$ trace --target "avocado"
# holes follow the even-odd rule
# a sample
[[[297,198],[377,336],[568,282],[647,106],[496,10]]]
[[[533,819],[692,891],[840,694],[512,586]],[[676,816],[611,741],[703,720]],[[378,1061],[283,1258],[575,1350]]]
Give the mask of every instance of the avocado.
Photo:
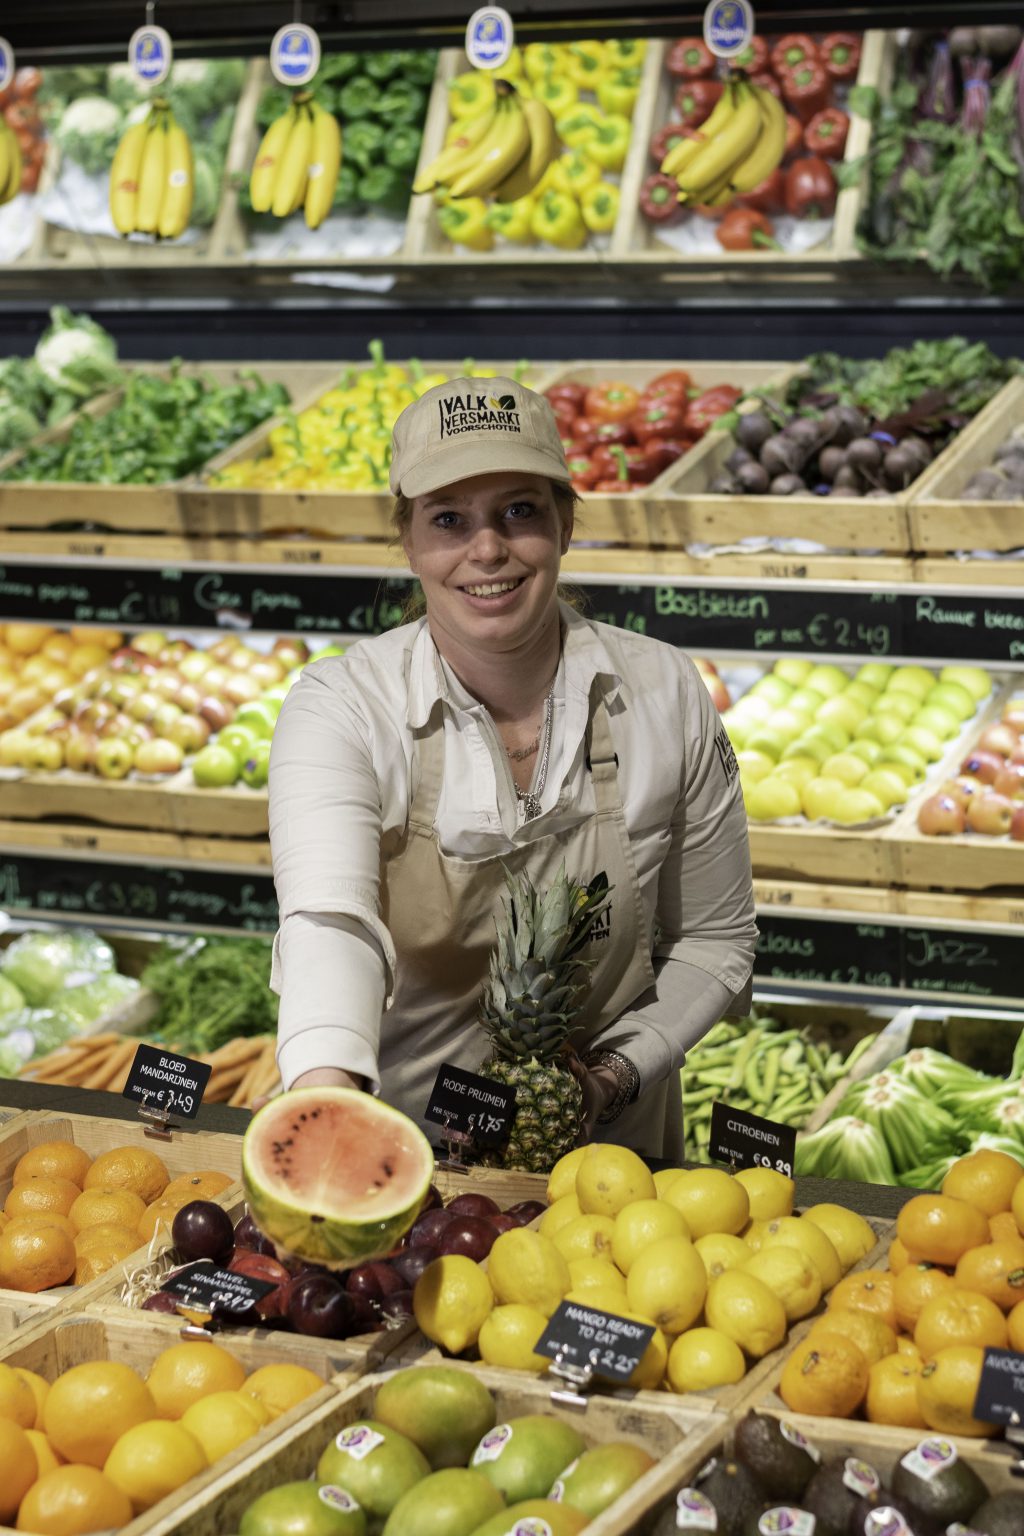
[[[973,1514],[969,1523],[972,1530],[978,1532],[980,1536],[1019,1536],[1024,1530],[1024,1491],[1008,1490],[988,1498]]]
[[[801,1437],[785,1422],[751,1410],[736,1427],[734,1435],[735,1456],[752,1474],[770,1500],[798,1503],[817,1468],[818,1462]]]
[[[742,1536],[743,1526],[747,1513],[753,1508],[759,1508],[764,1502],[765,1494],[752,1474],[746,1467],[734,1460],[715,1459],[695,1478],[698,1491],[712,1503],[717,1512],[719,1536]]]
[[[970,1523],[970,1518],[986,1499],[988,1490],[973,1468],[960,1457],[924,1476],[913,1468],[918,1452],[911,1452],[898,1462],[893,1471],[891,1482],[892,1491],[902,1498],[926,1520],[931,1522],[942,1532],[953,1522]],[[926,1446],[931,1442],[921,1442]]]
[[[938,1536],[938,1529],[935,1524],[924,1518],[903,1498],[891,1492],[880,1490],[858,1500],[851,1514],[846,1536],[908,1536]],[[893,1512],[901,1518],[904,1529],[891,1521]]]
[[[697,1488],[691,1486],[681,1489],[678,1493],[661,1512],[651,1529],[648,1536],[678,1536],[681,1518],[688,1513],[691,1518],[702,1517],[706,1522],[711,1518],[717,1519],[717,1511],[713,1503]],[[725,1529],[719,1522],[713,1529],[720,1532]],[[708,1529],[706,1523],[702,1529]]]
[[[866,1463],[851,1457],[831,1460],[816,1471],[805,1491],[802,1503],[816,1518],[816,1536],[846,1536],[851,1515],[863,1496],[881,1487],[881,1480],[876,1472]]]

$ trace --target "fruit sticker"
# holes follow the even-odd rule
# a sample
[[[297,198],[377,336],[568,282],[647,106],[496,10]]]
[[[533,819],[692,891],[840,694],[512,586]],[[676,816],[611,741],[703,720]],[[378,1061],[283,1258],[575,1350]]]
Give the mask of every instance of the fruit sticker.
[[[511,1424],[504,1423],[496,1426],[485,1434],[474,1451],[470,1465],[476,1466],[497,1460],[514,1433]]]
[[[843,1484],[856,1495],[866,1497],[876,1492],[881,1486],[879,1476],[869,1464],[858,1458],[851,1457],[846,1459],[843,1475]]]
[[[325,1504],[346,1513],[359,1511],[360,1506],[354,1498],[345,1490],[335,1485],[322,1485],[318,1491],[318,1498]]]
[[[527,1517],[517,1521],[507,1534],[507,1536],[553,1536],[552,1528],[544,1519],[537,1517]]]
[[[719,58],[734,59],[746,49],[754,32],[754,19],[752,9],[747,0],[710,0],[705,11],[703,25],[704,40],[709,51]]]
[[[816,1525],[815,1517],[807,1511],[789,1507],[777,1507],[765,1512],[760,1518],[757,1528],[759,1536],[814,1536]]]
[[[780,1421],[780,1431],[783,1437],[788,1443],[805,1452],[817,1463],[821,1463],[821,1455],[817,1448],[809,1442],[803,1434],[787,1421]]]
[[[285,86],[299,87],[308,83],[316,74],[320,64],[321,50],[319,38],[313,27],[297,22],[280,27],[272,40],[270,54],[271,71],[278,82]]]
[[[385,1437],[378,1432],[365,1425],[357,1424],[345,1428],[334,1438],[337,1449],[358,1461],[364,1460],[371,1452],[384,1443]]]
[[[172,64],[173,50],[170,36],[163,27],[148,25],[137,29],[130,40],[128,58],[129,66],[136,81],[141,87],[157,87],[167,78]]]
[[[680,1530],[695,1531],[718,1532],[717,1512],[709,1500],[695,1488],[683,1488],[676,1497],[676,1528]]]
[[[931,1481],[935,1476],[953,1466],[958,1458],[957,1450],[951,1442],[939,1437],[930,1437],[922,1441],[902,1458],[901,1465],[925,1482]]]
[[[913,1536],[913,1533],[901,1514],[891,1506],[882,1506],[869,1512],[865,1520],[865,1536]]]
[[[6,90],[13,79],[15,72],[15,57],[13,49],[7,39],[0,37],[0,90]]]

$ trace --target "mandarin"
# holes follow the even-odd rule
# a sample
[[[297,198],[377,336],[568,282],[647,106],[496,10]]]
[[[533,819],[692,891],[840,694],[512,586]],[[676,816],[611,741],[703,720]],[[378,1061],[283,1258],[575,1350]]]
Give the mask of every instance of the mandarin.
[[[37,1462],[32,1446],[25,1429],[12,1420],[0,1418],[0,1523],[11,1525],[15,1519],[20,1503],[36,1480]]]
[[[850,1418],[865,1397],[869,1381],[869,1365],[863,1353],[852,1340],[840,1334],[822,1333],[798,1346],[788,1357],[779,1386],[780,1395],[787,1406],[795,1413],[817,1416]]]
[[[871,1312],[880,1317],[892,1330],[897,1327],[897,1320],[894,1296],[895,1278],[891,1272],[869,1269],[845,1276],[832,1290],[827,1301],[828,1309],[845,1308]]]
[[[1024,1353],[1024,1300],[1016,1304],[1007,1316],[1009,1347],[1018,1352]]]
[[[87,1191],[95,1189],[122,1189],[131,1191],[140,1197],[144,1205],[151,1203],[163,1193],[170,1181],[168,1170],[160,1158],[148,1148],[128,1145],[112,1149],[96,1158],[85,1177],[83,1188]]]
[[[924,1365],[917,1383],[918,1406],[927,1427],[945,1434],[955,1434],[973,1437],[986,1437],[994,1433],[998,1425],[975,1419],[973,1409],[980,1380],[984,1351],[980,1346],[946,1347]]]
[[[904,1244],[912,1260],[930,1262],[945,1267],[953,1267],[968,1249],[985,1243],[988,1239],[987,1218],[982,1212],[964,1201],[940,1194],[922,1194],[912,1198],[900,1211],[897,1221],[897,1235]]]
[[[865,1415],[870,1422],[910,1428],[926,1428],[917,1400],[917,1384],[922,1368],[921,1361],[902,1353],[885,1357],[871,1366],[865,1404]]]
[[[84,1150],[71,1141],[51,1141],[34,1146],[20,1158],[14,1169],[13,1180],[15,1184],[37,1176],[58,1177],[66,1179],[75,1184],[81,1189],[92,1160]]]
[[[76,1255],[80,1258],[88,1255],[94,1251],[104,1249],[112,1244],[119,1244],[130,1239],[138,1247],[138,1240],[134,1230],[124,1225],[113,1223],[104,1223],[93,1226],[86,1227],[76,1234],[74,1240]]]
[[[101,1229],[94,1228],[90,1231],[116,1231],[119,1235],[112,1237],[108,1236],[105,1241],[94,1240],[84,1252],[76,1254],[75,1283],[80,1285],[88,1283],[106,1273],[117,1264],[126,1259],[138,1246],[138,1239],[132,1234],[120,1235],[125,1229],[105,1227]]]
[[[116,1441],[130,1427],[156,1417],[156,1407],[147,1386],[130,1366],[119,1361],[99,1360],[86,1362],[65,1370],[51,1386],[44,1409],[43,1429],[54,1448],[69,1461],[101,1468]]]
[[[40,1212],[9,1218],[5,1230],[27,1230],[51,1227],[65,1232],[73,1241],[76,1235],[76,1230],[70,1217],[56,1212]]]
[[[59,1466],[64,1465],[64,1461],[53,1448],[43,1432],[37,1429],[31,1429],[26,1431],[36,1457],[37,1467],[37,1477],[42,1477]]]
[[[211,1200],[228,1188],[233,1181],[228,1175],[215,1170],[205,1170],[196,1173],[178,1176],[167,1185],[160,1198],[165,1199],[177,1199],[180,1193],[185,1196],[184,1204],[193,1199]]]
[[[22,1500],[16,1529],[44,1536],[85,1536],[89,1533],[121,1529],[133,1519],[131,1501],[99,1470],[89,1465],[63,1465],[42,1475]]]
[[[30,1214],[68,1214],[81,1193],[80,1187],[65,1178],[37,1175],[13,1186],[4,1204],[4,1213],[11,1219]]]
[[[156,1417],[178,1420],[193,1403],[215,1392],[240,1390],[245,1383],[246,1373],[240,1362],[226,1350],[215,1344],[189,1341],[173,1345],[162,1352],[154,1361],[147,1378],[147,1385],[156,1406]]]
[[[19,1372],[5,1363],[0,1363],[0,1421],[11,1421],[26,1429],[35,1427],[37,1418],[37,1407],[35,1394],[31,1386]]]
[[[837,1308],[827,1311],[815,1320],[808,1338],[812,1338],[821,1333],[840,1334],[854,1342],[870,1364],[897,1351],[897,1341],[895,1331],[879,1316],[872,1312],[847,1308]]]
[[[138,1222],[135,1232],[136,1244],[149,1244],[161,1230],[168,1237],[175,1217],[184,1204],[188,1203],[188,1197],[177,1199],[163,1196],[146,1207]]]
[[[90,1226],[114,1224],[136,1230],[145,1209],[145,1203],[138,1194],[123,1188],[92,1187],[85,1190],[74,1203],[69,1214],[72,1222],[79,1232]]]
[[[1024,1241],[1019,1238],[1009,1241],[986,1243],[967,1251],[958,1261],[954,1276],[957,1286],[984,1295],[1005,1311],[1011,1310],[1024,1296]]]
[[[1013,1195],[1017,1185],[1024,1176],[1024,1166],[1014,1158],[997,1150],[982,1148],[958,1159],[949,1170],[941,1185],[941,1194],[961,1199],[980,1210],[988,1217],[1011,1210]]]
[[[899,1275],[904,1268],[910,1263],[910,1257],[904,1244],[896,1237],[891,1242],[888,1255],[889,1271],[895,1275]]]
[[[0,1236],[0,1286],[35,1293],[69,1282],[74,1274],[75,1254],[72,1238],[54,1226],[24,1227],[8,1226]]]
[[[49,1391],[49,1383],[37,1373],[21,1367],[12,1367],[16,1375],[24,1381],[32,1393],[36,1409],[35,1418],[31,1426],[25,1426],[35,1429],[41,1429],[44,1404]]]
[[[893,1294],[898,1327],[912,1333],[922,1309],[927,1302],[953,1286],[953,1277],[939,1267],[923,1263],[909,1265],[896,1276]]]
[[[983,1295],[955,1288],[934,1297],[922,1307],[914,1332],[914,1340],[925,1359],[932,1359],[944,1348],[960,1345],[975,1345],[985,1348],[1006,1348],[1008,1337],[1006,1321],[996,1304]]]
[[[1012,1212],[1000,1212],[990,1217],[988,1223],[991,1242],[1012,1241],[1020,1239],[1020,1233],[1015,1219]]]

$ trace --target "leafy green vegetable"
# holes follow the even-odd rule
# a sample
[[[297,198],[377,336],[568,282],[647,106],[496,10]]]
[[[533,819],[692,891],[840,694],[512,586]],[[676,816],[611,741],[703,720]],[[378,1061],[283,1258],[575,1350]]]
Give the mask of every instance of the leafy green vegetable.
[[[32,1008],[46,1003],[65,987],[93,980],[103,973],[116,971],[116,960],[112,948],[93,931],[84,928],[49,932],[31,932],[18,937],[0,956],[0,973],[17,987]]]
[[[40,429],[40,424],[31,411],[17,399],[4,391],[0,396],[0,453],[5,453],[29,441]]]
[[[9,1015],[25,1007],[25,998],[19,988],[8,978],[0,973],[0,1020]]]
[[[142,988],[139,981],[116,972],[112,972],[68,988],[56,995],[55,1004],[76,1033],[84,1033],[100,1019],[121,1010],[135,998]]]
[[[235,1037],[275,1032],[279,1002],[269,986],[272,950],[269,942],[252,938],[223,938],[202,936],[187,944],[171,941],[161,947],[142,975],[142,984],[157,993],[162,1003],[151,1029],[162,1039],[185,1050],[209,1052]]]
[[[0,1039],[0,1077],[12,1078],[17,1076],[21,1069],[36,1053],[36,1044],[34,1035],[27,1028],[22,1028]]]
[[[117,365],[116,347],[112,337],[86,314],[75,315],[63,305],[51,309],[51,324],[36,347],[35,361],[52,390],[87,400],[102,390],[115,388],[121,383],[121,373]]]
[[[977,413],[1011,376],[1022,370],[1018,360],[998,358],[984,343],[970,344],[961,336],[939,341],[918,341],[908,348],[894,348],[879,360],[854,360],[826,351],[808,357],[805,371],[789,383],[786,402],[793,407],[820,394],[863,409],[876,421],[886,421],[921,406],[925,414],[917,416],[913,425],[925,426],[934,417],[955,429]]]

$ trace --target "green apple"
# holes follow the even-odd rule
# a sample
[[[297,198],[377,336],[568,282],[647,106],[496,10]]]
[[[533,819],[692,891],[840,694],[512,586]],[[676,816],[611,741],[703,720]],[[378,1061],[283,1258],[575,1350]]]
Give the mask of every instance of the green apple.
[[[804,813],[810,820],[832,819],[834,809],[840,797],[848,789],[842,780],[824,776],[818,776],[806,784],[802,792],[801,800]]]
[[[912,694],[921,702],[935,684],[936,680],[933,674],[925,668],[914,665],[898,667],[889,681],[886,692],[904,692]]]
[[[870,662],[862,665],[855,675],[854,681],[859,683],[863,682],[877,691],[881,691],[885,689],[894,670],[891,664],[876,662]]]
[[[864,779],[868,772],[868,765],[859,757],[849,752],[841,752],[834,755],[825,761],[821,768],[822,776],[838,778],[850,787],[855,787]]]
[[[881,696],[873,707],[873,716],[895,715],[905,723],[909,721],[921,706],[917,696],[909,692],[894,691]]]
[[[948,710],[960,722],[970,719],[975,712],[977,701],[966,689],[954,682],[944,682],[936,685],[925,698],[924,703],[926,707],[941,707]]]
[[[835,723],[851,737],[857,728],[869,715],[866,707],[842,693],[826,700],[819,710],[816,719],[816,723]]]
[[[876,796],[860,787],[846,789],[838,799],[832,813],[833,819],[842,824],[849,825],[873,820],[885,814],[885,806]]]
[[[742,749],[745,744],[747,735],[756,728],[756,723],[749,719],[745,719],[734,708],[725,712],[721,717],[730,741],[736,750]]]
[[[948,710],[940,706],[926,704],[912,718],[909,724],[913,727],[922,727],[931,731],[942,740],[947,741],[958,734],[961,722]]]
[[[758,723],[762,723],[767,720],[777,706],[768,700],[748,692],[732,708],[730,712],[740,716],[745,720],[749,719]]]
[[[879,766],[885,764],[902,765],[908,770],[913,770],[913,777],[908,779],[908,783],[918,783],[923,781],[926,775],[927,763],[923,756],[908,744],[902,742],[885,747],[879,762]]]
[[[849,684],[840,697],[853,699],[858,703],[863,705],[870,710],[879,697],[879,691],[864,682],[855,680]]]
[[[815,689],[802,686],[793,692],[787,702],[787,707],[791,709],[806,712],[814,716],[817,712],[827,695]]]
[[[233,753],[225,747],[215,744],[209,744],[196,753],[192,763],[194,781],[198,787],[227,787],[235,784],[239,775],[239,765]]]
[[[779,706],[786,702],[794,690],[792,686],[773,674],[769,673],[757,681],[750,690],[748,696],[765,699],[774,706]]]
[[[280,707],[261,699],[241,704],[235,717],[234,723],[243,724],[254,732],[258,739],[268,740],[272,737]]]
[[[787,741],[794,739],[814,723],[814,718],[811,713],[794,709],[787,705],[775,710],[766,724],[767,728],[785,737]]]
[[[745,745],[746,751],[761,753],[768,756],[774,761],[778,761],[789,742],[788,738],[779,733],[774,731],[767,725],[762,725],[747,738]]]
[[[925,774],[925,767],[918,762],[905,761],[902,757],[890,758],[883,752],[883,759],[879,762],[878,767],[895,773],[902,778],[908,788],[915,786],[923,781]],[[901,751],[898,747],[886,751]],[[916,757],[916,753],[910,755]]]
[[[121,736],[109,736],[100,741],[95,754],[95,768],[102,777],[118,780],[126,777],[134,765],[134,748]]]
[[[859,787],[876,796],[886,809],[905,803],[909,787],[899,773],[895,771],[895,766],[881,767],[871,769],[861,781]]]
[[[759,782],[775,769],[775,760],[763,752],[744,749],[736,753],[740,774],[743,785]]]
[[[987,673],[981,668],[965,665],[952,665],[942,668],[939,677],[939,683],[953,683],[959,685],[978,702],[988,697],[992,689],[991,681]]]
[[[905,727],[905,721],[893,712],[868,718],[856,731],[855,740],[874,742],[884,747],[896,743]]]
[[[808,782],[819,774],[820,766],[815,759],[805,756],[797,756],[785,760],[778,764],[775,770],[776,776],[786,779],[795,784],[801,791]]]
[[[870,766],[874,766],[880,759],[883,749],[882,745],[876,740],[858,737],[847,750],[852,754],[859,757]]]
[[[936,762],[943,756],[944,750],[942,741],[935,733],[922,726],[910,725],[903,732],[900,743],[915,750],[928,762]]]
[[[833,752],[843,751],[850,743],[850,734],[837,723],[818,721],[803,734],[802,740],[807,741],[820,740],[830,746]]]
[[[756,821],[770,821],[789,816],[799,815],[801,811],[801,799],[799,789],[792,783],[773,775],[758,782],[743,786],[744,802],[748,817]]]
[[[243,763],[261,737],[250,727],[236,720],[217,733],[216,745],[225,748],[232,753],[239,765]]]
[[[850,680],[847,674],[837,666],[830,664],[819,664],[813,668],[806,678],[804,685],[830,697],[842,692],[847,686]]]
[[[809,758],[819,764],[832,754],[834,750],[830,744],[820,739],[810,739],[806,735],[799,737],[786,748],[783,754],[783,761],[804,757]]]
[[[265,787],[268,781],[271,746],[270,741],[262,740],[255,744],[249,758],[244,761],[241,768],[241,776],[244,783],[250,787],[258,789]]]
[[[335,657],[342,657],[345,653],[346,647],[335,644],[329,644],[310,656],[307,665],[330,658]]]
[[[802,685],[813,669],[813,663],[805,659],[796,657],[783,657],[776,662],[773,670],[774,674],[792,687],[796,688]]]

